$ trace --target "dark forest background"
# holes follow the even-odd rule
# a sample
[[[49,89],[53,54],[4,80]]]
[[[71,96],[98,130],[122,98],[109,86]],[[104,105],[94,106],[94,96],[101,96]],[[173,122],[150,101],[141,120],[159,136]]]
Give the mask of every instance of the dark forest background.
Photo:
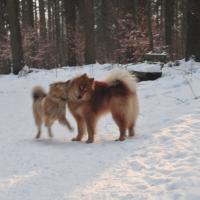
[[[25,64],[31,67],[53,68],[67,65],[73,66],[96,63],[135,63],[143,60],[144,54],[152,50],[162,52],[167,52],[171,60],[175,60],[184,58],[189,59],[193,54],[198,62],[200,59],[200,0],[0,0],[0,73],[9,73],[11,68],[16,75]]]

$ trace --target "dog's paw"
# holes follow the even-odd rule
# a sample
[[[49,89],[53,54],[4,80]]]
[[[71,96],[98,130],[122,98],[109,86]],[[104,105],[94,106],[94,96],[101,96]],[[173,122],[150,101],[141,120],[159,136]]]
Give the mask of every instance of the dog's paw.
[[[39,139],[40,137],[40,135],[38,133],[35,137],[35,139]]]
[[[88,139],[86,142],[87,144],[92,143],[95,141],[92,139]]]
[[[119,138],[114,141],[124,141],[125,139],[125,137],[119,137]]]
[[[72,141],[80,141],[82,140],[76,137],[75,137],[70,140]]]
[[[131,137],[135,136],[135,131],[133,130],[131,131],[130,131],[128,136]]]

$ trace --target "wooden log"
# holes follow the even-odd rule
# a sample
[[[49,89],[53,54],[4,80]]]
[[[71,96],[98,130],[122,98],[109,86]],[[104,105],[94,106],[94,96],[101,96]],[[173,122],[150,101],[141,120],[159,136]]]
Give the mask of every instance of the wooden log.
[[[162,72],[146,72],[134,71],[133,70],[129,71],[129,72],[137,77],[138,81],[139,82],[144,81],[155,80],[161,77],[162,76]]]

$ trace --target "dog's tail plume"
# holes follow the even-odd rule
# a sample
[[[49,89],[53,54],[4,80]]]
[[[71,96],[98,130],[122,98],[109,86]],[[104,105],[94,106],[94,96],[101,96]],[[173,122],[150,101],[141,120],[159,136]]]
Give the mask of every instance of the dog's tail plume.
[[[35,86],[32,91],[32,95],[33,101],[35,101],[40,98],[44,98],[46,95],[46,93],[43,88],[39,86]]]
[[[110,86],[115,85],[116,85],[117,82],[120,81],[132,92],[135,93],[136,91],[136,78],[135,76],[130,74],[127,70],[123,69],[115,69],[111,71],[106,80],[106,84],[107,82]]]

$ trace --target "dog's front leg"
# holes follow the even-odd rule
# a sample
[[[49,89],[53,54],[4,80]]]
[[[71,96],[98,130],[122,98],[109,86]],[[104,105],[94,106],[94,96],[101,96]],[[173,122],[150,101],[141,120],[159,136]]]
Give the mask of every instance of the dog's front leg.
[[[47,127],[49,136],[51,139],[53,136],[51,129],[51,125],[50,125]]]
[[[41,127],[42,123],[40,122],[38,122],[37,125],[38,130],[37,134],[35,138],[38,139],[40,138],[41,134]]]
[[[86,121],[87,128],[88,134],[88,138],[86,142],[87,143],[93,143],[94,142],[94,138],[96,130],[96,123],[94,115],[93,117],[87,118]]]
[[[51,127],[53,123],[53,121],[51,121],[47,116],[44,121],[45,121],[45,126],[47,127],[49,136],[51,139],[53,136],[51,129]]]
[[[72,138],[72,141],[81,141],[83,136],[85,132],[85,122],[83,118],[78,115],[73,116],[75,117],[77,123],[78,133],[76,137]]]
[[[73,129],[71,125],[64,115],[59,118],[59,123],[63,124],[63,125],[67,126],[70,131],[73,131]]]

